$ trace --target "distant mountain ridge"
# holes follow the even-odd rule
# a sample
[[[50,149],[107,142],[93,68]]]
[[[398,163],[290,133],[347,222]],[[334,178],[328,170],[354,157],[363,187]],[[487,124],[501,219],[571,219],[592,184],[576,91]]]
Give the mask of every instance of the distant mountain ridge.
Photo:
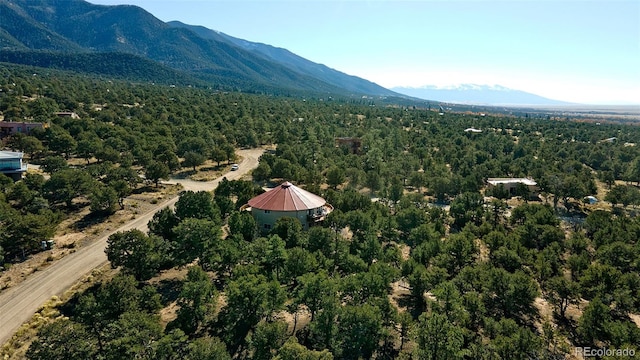
[[[206,28],[174,22],[164,23],[140,7],[129,5],[108,6],[91,4],[83,0],[0,0],[0,61],[8,61],[12,59],[21,64],[50,63],[64,54],[65,64],[71,66],[79,62],[71,57],[89,53],[97,54],[122,53],[135,57],[119,57],[119,61],[126,61],[129,68],[145,67],[143,59],[152,60],[162,66],[177,70],[175,74],[184,73],[187,78],[192,77],[240,90],[263,91],[304,91],[349,95],[402,96],[371,82],[348,75],[302,58],[286,50],[235,38]],[[89,57],[97,62],[101,57]],[[136,57],[140,58],[139,64],[135,64]],[[39,58],[46,55],[45,61]],[[99,66],[90,67],[99,70]],[[30,50],[35,53],[27,55]]]
[[[550,99],[523,91],[512,89],[497,85],[459,84],[461,85],[448,86],[438,87],[440,86],[427,85],[420,87],[394,87],[390,89],[396,92],[421,99],[438,101],[461,104],[504,106],[527,106],[536,105],[540,106],[557,105],[572,105],[572,103]]]
[[[283,65],[300,73],[317,78],[329,84],[340,87],[359,93],[383,96],[396,96],[398,95],[374,83],[364,79],[346,74],[321,64],[314,63],[295,54],[285,49],[265,44],[253,42],[233,37],[224,33],[209,29],[205,27],[189,25],[176,21],[167,22],[170,26],[188,29],[205,38],[227,41],[257,55],[265,57],[266,59]]]

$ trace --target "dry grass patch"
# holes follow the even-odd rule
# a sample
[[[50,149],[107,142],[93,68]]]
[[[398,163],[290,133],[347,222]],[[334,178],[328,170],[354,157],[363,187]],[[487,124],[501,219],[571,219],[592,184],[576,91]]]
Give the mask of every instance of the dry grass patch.
[[[391,284],[392,289],[391,293],[388,297],[391,304],[400,312],[407,311],[407,306],[401,305],[407,302],[405,300],[411,296],[410,286],[405,280],[401,279]]]
[[[295,326],[295,332],[299,331],[305,327],[309,324],[311,319],[310,313],[304,306],[294,314],[290,313],[286,311],[281,311],[276,314],[276,318],[281,320],[288,324],[287,333],[290,334],[294,334],[294,324]]]
[[[401,243],[397,243],[399,244],[395,244],[400,248],[401,254],[401,258],[402,256],[403,261],[405,261],[409,260],[411,251],[411,247],[409,245]]]
[[[475,239],[474,241],[479,250],[479,255],[477,260],[480,262],[488,262],[490,258],[490,250],[486,244],[485,242],[480,239]]]
[[[174,301],[170,303],[170,304],[159,311],[160,317],[160,322],[162,327],[165,328],[171,322],[177,318],[177,312],[180,307],[178,306],[176,301]]]

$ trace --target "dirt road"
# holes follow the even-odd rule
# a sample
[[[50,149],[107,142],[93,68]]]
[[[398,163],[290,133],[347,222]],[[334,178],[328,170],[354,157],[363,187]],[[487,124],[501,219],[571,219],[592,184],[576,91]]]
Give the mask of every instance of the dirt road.
[[[48,300],[55,295],[60,296],[86,274],[107,261],[105,250],[108,237],[112,234],[119,231],[125,231],[136,228],[146,232],[148,222],[156,212],[168,206],[173,206],[179,198],[175,197],[156,206],[149,211],[115,230],[105,233],[93,243],[79,249],[74,253],[64,257],[45,269],[34,273],[27,279],[14,287],[0,293],[0,345],[6,343],[20,326],[31,318],[34,313]],[[258,158],[263,153],[263,149],[249,149],[236,152],[243,158],[237,171],[228,172],[224,176],[229,180],[235,180],[240,178],[258,165]],[[166,183],[181,183],[185,190],[199,191],[216,189],[222,177],[205,183],[189,180],[173,180]]]

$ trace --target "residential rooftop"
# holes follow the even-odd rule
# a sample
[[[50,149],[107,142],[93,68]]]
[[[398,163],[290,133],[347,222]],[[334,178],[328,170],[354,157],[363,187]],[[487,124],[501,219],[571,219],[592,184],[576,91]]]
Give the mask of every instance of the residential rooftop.
[[[528,186],[536,186],[537,184],[533,179],[527,178],[490,178],[486,180],[490,185],[509,184],[521,183]]]
[[[325,199],[298,187],[288,182],[284,182],[271,190],[257,196],[248,201],[248,205],[255,209],[278,211],[298,211],[319,208],[326,204]]]
[[[21,158],[23,157],[23,153],[19,152],[7,151],[0,151],[0,159],[14,159]]]

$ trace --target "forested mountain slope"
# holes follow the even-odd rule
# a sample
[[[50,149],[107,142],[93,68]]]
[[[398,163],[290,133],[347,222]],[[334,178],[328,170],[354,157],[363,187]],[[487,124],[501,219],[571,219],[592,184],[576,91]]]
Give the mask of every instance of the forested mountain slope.
[[[206,82],[211,86],[228,87],[244,90],[283,93],[287,91],[301,91],[350,95],[400,96],[400,95],[360,78],[353,77],[308,61],[282,50],[296,60],[297,65],[273,56],[266,56],[241,45],[241,40],[229,37],[219,38],[199,31],[194,27],[177,26],[164,23],[139,7],[126,5],[111,6],[95,5],[82,0],[55,1],[51,0],[0,0],[0,40],[3,50],[34,50],[64,52],[66,57],[85,52],[100,53],[123,53],[135,55],[190,74]],[[22,64],[37,65],[46,61],[36,61],[39,56],[47,56],[45,52],[36,52],[28,56],[21,57]],[[12,56],[2,56],[1,61],[14,60]],[[31,64],[25,60],[35,60]]]
[[[264,57],[270,61],[274,61],[300,73],[319,79],[329,84],[357,93],[381,96],[399,96],[399,94],[384,88],[376,84],[357,77],[348,75],[324,65],[315,63],[305,59],[284,49],[265,44],[253,42],[237,38],[199,26],[188,25],[177,21],[167,23],[171,26],[190,29],[204,38],[227,41],[246,50]]]

